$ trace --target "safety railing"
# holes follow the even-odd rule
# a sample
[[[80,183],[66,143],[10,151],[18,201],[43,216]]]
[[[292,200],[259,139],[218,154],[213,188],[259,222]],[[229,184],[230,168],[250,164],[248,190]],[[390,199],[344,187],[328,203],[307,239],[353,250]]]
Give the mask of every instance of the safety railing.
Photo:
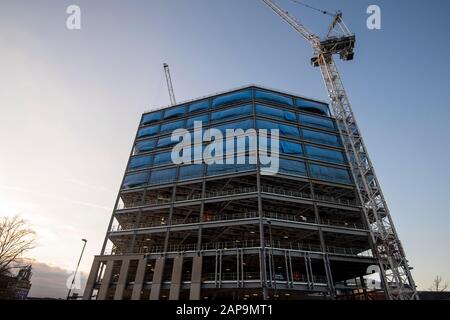
[[[285,220],[298,222],[311,223],[315,223],[315,218],[308,217],[301,215],[298,216],[294,215],[280,213],[264,212],[263,213],[263,217],[268,218],[280,220]]]
[[[259,213],[255,211],[253,212],[246,212],[223,215],[204,215],[203,221],[198,217],[173,219],[170,225],[176,225],[193,224],[202,222],[206,223],[211,222],[230,221],[235,220],[250,219],[259,217]],[[168,221],[164,219],[156,219],[138,223],[124,223],[121,225],[112,225],[111,232],[155,227],[168,226]],[[281,213],[263,212],[263,218],[299,222],[303,223],[316,224],[315,217],[310,217],[302,215],[294,215]],[[340,220],[322,219],[320,224],[324,225],[342,227],[361,230],[362,229],[366,229],[362,223],[350,222]]]
[[[363,223],[350,222],[339,220],[321,219],[321,224],[325,225],[342,227],[361,230],[366,229]]]
[[[249,281],[256,280],[260,281],[260,273],[258,272],[244,272],[243,274],[239,274],[236,272],[223,272],[221,273],[206,273],[202,275],[202,281],[231,281],[244,280]]]
[[[348,206],[358,206],[358,202],[354,200],[347,199],[343,199],[330,196],[322,195],[315,194],[315,199],[321,201],[333,203]]]
[[[311,199],[311,194],[309,193],[297,191],[290,190],[286,190],[282,188],[268,186],[266,185],[262,185],[261,188],[261,192],[274,194],[298,198]]]
[[[197,244],[179,244],[177,245],[168,245],[167,250],[164,250],[164,246],[144,246],[133,252],[124,251],[114,248],[105,252],[105,255],[126,254],[140,254],[151,253],[174,252],[178,252],[197,251],[198,247]],[[315,252],[321,253],[323,251],[320,244],[283,241],[265,241],[265,246],[266,250],[275,249],[284,249],[300,251]],[[248,240],[240,241],[236,241],[204,243],[200,245],[200,251],[209,250],[221,250],[245,248],[261,248],[258,240]],[[352,256],[365,257],[373,257],[371,250],[361,248],[326,246],[326,253]]]
[[[147,199],[143,201],[142,200],[136,201],[130,201],[125,204],[124,202],[120,201],[118,203],[115,210],[132,209],[138,207],[145,206],[160,205],[164,205],[169,203],[173,200],[170,198],[156,198],[154,199]]]
[[[329,253],[336,254],[353,256],[368,257],[373,257],[372,251],[367,249],[359,248],[343,247],[327,246],[327,252]]]
[[[240,194],[246,194],[253,193],[257,192],[257,187],[255,186],[253,187],[248,187],[232,189],[228,190],[224,190],[207,192],[205,194],[205,198],[213,198],[218,197],[235,195]]]
[[[232,272],[224,272],[220,273],[206,273],[202,275],[202,281],[236,281],[240,280],[249,281],[255,280],[260,281],[261,276],[259,272],[246,272],[242,273]],[[291,280],[294,282],[311,282],[320,284],[327,283],[327,277],[320,275],[310,275],[309,277],[305,274],[294,272]],[[272,275],[272,279],[270,279],[270,274],[269,272],[267,282],[274,281],[281,282],[285,282],[288,280],[285,273],[274,272]]]
[[[190,194],[183,196],[178,195],[174,198],[174,202],[179,202],[193,200],[197,200],[214,198],[230,196],[242,194],[249,194],[257,192],[257,186],[240,188],[224,190],[219,190],[206,192],[203,198],[201,193]],[[282,188],[263,185],[261,187],[261,192],[266,193],[311,200],[313,196],[308,192],[297,191],[291,190],[286,190]],[[156,199],[147,199],[143,201],[128,202],[126,206],[120,201],[116,209],[118,210],[125,209],[129,209],[141,206],[162,205],[173,202],[171,198],[165,198],[161,197]],[[315,200],[333,203],[348,206],[357,206],[358,204],[355,200],[343,199],[330,196],[316,194],[314,197]]]
[[[112,226],[110,231],[114,232],[115,231],[121,231],[139,229],[154,227],[159,227],[168,225],[166,220],[158,220],[154,219],[156,220],[145,221],[147,222],[135,223],[123,223],[118,225],[114,225]]]
[[[147,228],[154,227],[167,226],[168,221],[164,220],[151,220],[146,222],[136,223],[125,223],[121,225],[113,225],[110,231],[121,231],[126,230]],[[213,222],[234,220],[255,218],[259,216],[257,212],[244,212],[242,213],[238,213],[226,215],[205,215],[203,221],[204,222]],[[186,218],[172,219],[171,225],[180,225],[197,223],[201,223],[200,217],[194,217],[190,218]]]
[[[316,252],[321,252],[322,250],[320,245],[318,244],[306,243],[297,242],[283,241],[274,240],[276,241],[266,241],[265,244],[266,248],[286,249],[303,251]]]

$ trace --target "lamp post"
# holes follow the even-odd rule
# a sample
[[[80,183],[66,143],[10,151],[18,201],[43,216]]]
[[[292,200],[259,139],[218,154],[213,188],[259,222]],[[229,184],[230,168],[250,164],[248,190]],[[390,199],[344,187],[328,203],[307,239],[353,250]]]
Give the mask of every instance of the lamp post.
[[[78,268],[82,258],[87,241],[86,239],[81,239],[84,243],[82,249],[77,265],[75,271],[70,287],[67,296],[67,300],[69,300],[73,285],[75,281]]]
[[[272,270],[271,274],[272,274],[271,284],[274,284],[275,291],[275,295],[277,291],[276,280],[276,271],[274,267],[273,254],[273,245],[274,245],[272,237],[271,220],[268,220],[267,223],[268,223],[269,231],[270,250],[270,259],[271,263],[270,266]],[[272,282],[273,281],[275,282]]]

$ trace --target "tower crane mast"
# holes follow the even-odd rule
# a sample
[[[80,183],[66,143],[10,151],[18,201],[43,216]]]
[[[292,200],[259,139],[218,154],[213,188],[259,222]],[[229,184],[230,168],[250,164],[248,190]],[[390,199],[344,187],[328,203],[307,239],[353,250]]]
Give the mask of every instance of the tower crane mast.
[[[347,95],[333,56],[337,53],[342,60],[352,60],[354,56],[355,36],[349,31],[342,18],[342,13],[335,14],[326,36],[323,40],[308,29],[299,21],[284,10],[274,0],[261,0],[311,44],[313,51],[312,65],[320,69],[329,96],[332,109],[348,160],[352,176],[357,188],[358,195],[370,234],[372,249],[378,262],[380,278],[387,299],[409,300],[418,299],[415,285],[406,256],[393,223],[391,216],[360,131],[358,127]]]

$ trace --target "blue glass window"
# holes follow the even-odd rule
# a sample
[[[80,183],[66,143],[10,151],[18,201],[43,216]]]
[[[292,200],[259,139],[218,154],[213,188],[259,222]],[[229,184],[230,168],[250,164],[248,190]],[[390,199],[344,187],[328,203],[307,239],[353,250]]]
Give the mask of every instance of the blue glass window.
[[[333,121],[331,119],[327,118],[318,117],[309,115],[301,114],[300,117],[300,121],[302,124],[314,126],[323,128],[327,129],[331,129],[334,130],[335,128]]]
[[[159,112],[148,113],[150,114],[144,114],[142,120],[141,124],[145,125],[146,124],[147,124],[161,120],[162,116],[162,111],[157,111]]]
[[[180,167],[180,180],[184,180],[189,179],[198,178],[203,176],[203,164],[194,164],[192,165],[187,165]]]
[[[282,152],[287,154],[302,155],[303,153],[301,144],[288,141],[284,140],[280,140],[280,147]]]
[[[293,175],[302,176],[307,176],[305,163],[302,161],[292,160],[281,158],[279,160],[279,172]]]
[[[239,155],[250,152],[256,152],[257,142],[257,135],[249,134],[248,135],[244,133],[244,135],[239,135],[235,134],[233,138],[229,137],[229,140],[224,140],[223,147],[223,154],[232,154],[239,153]],[[226,139],[226,137],[223,138]]]
[[[169,122],[171,123],[166,123],[161,125],[161,132],[164,132],[171,131],[175,130],[179,128],[183,128],[184,126],[184,120],[178,120],[180,121]]]
[[[287,110],[283,110],[266,106],[262,105],[256,105],[256,114],[261,114],[270,116],[278,118],[284,120],[293,121],[297,121],[295,113]]]
[[[236,171],[238,172],[251,171],[256,170],[256,161],[256,156],[252,156],[245,155],[244,158],[245,163],[241,164],[237,163],[237,157],[235,157],[236,165]],[[249,160],[252,158],[252,161]]]
[[[152,170],[150,178],[150,184],[155,184],[172,182],[175,180],[176,176],[176,168],[168,168],[170,169],[166,169]]]
[[[344,169],[334,168],[330,167],[311,164],[310,166],[311,170],[311,174],[313,178],[314,178],[331,181],[334,182],[344,183],[348,184],[351,183],[351,179],[348,171]]]
[[[191,149],[191,159],[196,162],[204,160],[203,159],[203,154],[205,147],[205,145],[201,144],[195,144],[197,145],[193,145]]]
[[[189,129],[194,127],[194,121],[201,121],[203,126],[207,125],[209,121],[208,120],[208,116],[206,113],[205,115],[201,115],[187,119],[186,128]]]
[[[306,140],[319,143],[335,146],[340,146],[338,136],[330,134],[315,131],[303,129],[303,136]]]
[[[216,175],[228,173],[232,173],[236,171],[235,165],[233,164],[225,164],[225,159],[223,164],[213,164],[207,165],[207,176]]]
[[[299,137],[299,129],[296,127],[270,121],[262,120],[257,120],[257,125],[258,129],[265,129],[269,130],[274,129],[279,129],[279,131],[280,135],[284,135],[288,136]]]
[[[189,108],[189,112],[193,112],[201,110],[205,110],[209,108],[209,102],[208,100],[204,100],[202,101],[194,102],[190,104]]]
[[[135,148],[135,153],[139,153],[152,151],[155,148],[156,142],[155,140],[147,140],[143,141],[140,141],[136,143]]]
[[[251,151],[256,152],[257,144],[258,139],[256,134],[245,134],[241,135],[235,132],[234,136],[226,137],[228,136],[224,135],[223,148],[223,154],[225,155],[238,153],[242,156],[242,153],[246,153]],[[270,136],[269,139],[270,141]]]
[[[240,101],[248,100],[252,98],[252,92],[251,88],[246,90],[240,91],[229,94],[228,94],[214,98],[213,102],[212,103],[212,107],[217,107],[228,104],[234,103]]]
[[[329,116],[329,112],[328,105],[319,102],[311,101],[299,98],[295,101],[295,106],[301,110],[304,110],[310,112],[319,114]]]
[[[139,129],[137,137],[142,137],[151,136],[157,134],[159,131],[159,125],[154,125],[152,126]]]
[[[259,136],[258,139],[258,148],[261,149],[264,147],[270,155],[272,140],[270,136],[269,137]],[[281,144],[281,139],[279,143],[279,148],[282,149]],[[277,150],[274,150],[274,152],[277,152]]]
[[[236,170],[237,172],[254,171],[256,170],[256,165],[254,164],[244,163],[246,164],[236,164]]]
[[[292,98],[279,94],[272,92],[257,90],[255,92],[255,98],[261,100],[269,101],[270,102],[274,102],[286,105],[292,106],[293,102]]]
[[[130,174],[125,176],[122,188],[131,188],[139,186],[146,185],[148,181],[149,176],[149,172],[141,172],[143,173]]]
[[[252,113],[252,105],[248,104],[249,105],[234,107],[219,111],[213,112],[211,115],[211,121],[215,121],[219,120],[230,119],[239,117],[243,117],[247,115],[251,115]]]
[[[234,129],[232,130],[239,129],[246,130],[250,128],[253,128],[253,120],[249,119],[249,120],[235,122],[233,123],[229,123],[215,127],[217,129],[223,132],[222,133],[225,137],[226,131],[226,129]]]
[[[186,105],[182,105],[184,106],[173,107],[175,108],[166,109],[164,113],[164,119],[167,119],[180,116],[185,114],[186,112]]]
[[[170,135],[169,137],[165,137],[159,138],[157,145],[158,148],[162,148],[172,146],[178,143],[178,141],[172,141]]]
[[[277,125],[279,126],[280,134],[283,135],[295,137],[299,137],[300,136],[299,129],[296,127],[288,125],[282,124]]]
[[[257,120],[256,123],[257,128],[260,129],[265,129],[269,130],[274,129],[278,129],[278,125],[277,123],[265,120]]]
[[[171,155],[171,151],[167,151],[169,152],[164,152],[155,154],[154,159],[154,161],[153,165],[160,165],[172,163]]]
[[[314,146],[306,145],[306,150],[309,158],[314,159],[332,162],[339,163],[343,163],[345,162],[343,153],[339,151],[327,149],[320,148]]]
[[[152,158],[149,154],[149,156],[146,156],[132,157],[129,164],[129,167],[128,167],[130,170],[148,167],[152,164],[151,163]]]

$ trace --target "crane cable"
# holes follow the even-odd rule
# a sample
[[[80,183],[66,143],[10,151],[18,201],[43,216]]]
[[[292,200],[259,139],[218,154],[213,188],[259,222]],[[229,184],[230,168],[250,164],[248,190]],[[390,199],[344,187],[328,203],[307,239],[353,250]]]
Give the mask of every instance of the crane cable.
[[[297,0],[290,0],[295,3],[303,6],[308,8],[322,13],[328,15],[333,16],[335,15],[327,11],[313,7],[307,4]]]

